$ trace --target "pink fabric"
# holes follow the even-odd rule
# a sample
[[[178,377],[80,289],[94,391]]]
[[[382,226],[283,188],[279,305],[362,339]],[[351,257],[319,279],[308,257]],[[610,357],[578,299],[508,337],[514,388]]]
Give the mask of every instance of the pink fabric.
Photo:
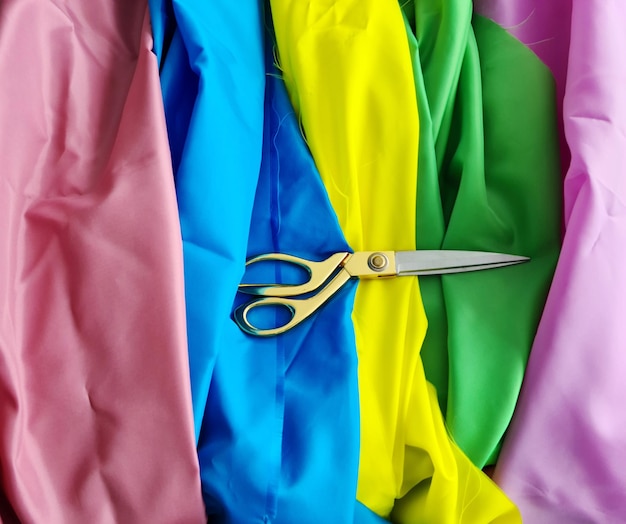
[[[626,374],[626,94],[626,3],[621,0],[575,0],[563,1],[502,0],[482,7],[495,18],[502,14],[494,5],[515,4],[518,13],[535,9],[546,38],[570,31],[570,45],[566,63],[561,49],[555,51],[553,67],[559,82],[564,82],[564,130],[572,157],[564,185],[566,231],[561,255],[545,310],[532,351],[521,397],[498,464],[495,478],[520,507],[525,521],[534,524],[606,524],[626,522]],[[571,8],[571,23],[566,14]]]
[[[71,523],[199,523],[205,521],[195,449],[187,360],[180,232],[159,83],[145,3],[107,0],[1,0],[0,7],[0,277],[0,518],[3,522]]]

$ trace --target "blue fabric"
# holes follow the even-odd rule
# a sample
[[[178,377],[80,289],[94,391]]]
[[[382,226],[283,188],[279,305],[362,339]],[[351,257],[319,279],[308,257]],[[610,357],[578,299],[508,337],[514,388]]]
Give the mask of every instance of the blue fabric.
[[[222,2],[174,1],[172,17],[163,1],[150,1],[154,35],[168,40],[154,43],[161,65],[161,78],[183,233],[190,362],[203,494],[210,523],[352,523],[381,522],[355,501],[359,451],[359,417],[356,351],[350,315],[356,283],[350,283],[310,319],[282,336],[260,339],[243,334],[231,319],[232,308],[249,298],[235,293],[243,275],[246,256],[278,251],[319,260],[337,251],[349,250],[301,133],[278,71],[273,68],[271,43],[267,47],[264,60],[258,49],[263,45],[257,5]],[[288,274],[281,266],[261,266],[261,275],[273,281]]]
[[[232,338],[227,351],[219,353],[207,406],[207,432],[201,434],[199,455],[209,515],[219,515],[217,522],[260,522],[287,523],[352,522],[358,465],[359,428],[356,356],[350,313],[355,285],[350,285],[311,319],[284,335],[268,338],[257,338],[240,335]],[[251,224],[248,256],[269,252],[284,252],[306,257],[321,259],[336,251],[347,249],[324,189],[304,143],[281,81],[274,77],[268,77],[263,159]],[[267,266],[267,281],[281,280],[281,268]]]
[[[197,438],[203,423],[206,402],[217,356],[239,330],[230,319],[231,307],[244,270],[248,233],[262,151],[265,77],[261,9],[257,1],[233,3],[226,1],[207,2],[199,0],[151,0],[150,5],[155,42],[154,48],[158,55],[166,117],[174,170],[184,248],[185,284],[193,408]]]

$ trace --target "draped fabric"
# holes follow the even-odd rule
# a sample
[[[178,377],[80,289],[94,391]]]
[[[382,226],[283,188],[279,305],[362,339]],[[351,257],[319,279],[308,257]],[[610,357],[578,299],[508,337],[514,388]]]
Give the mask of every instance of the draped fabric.
[[[555,78],[557,101],[557,122],[560,141],[561,165],[563,176],[570,164],[570,154],[564,136],[563,107],[562,103],[565,90],[571,26],[572,0],[553,0],[546,2],[539,0],[474,0],[474,11],[492,19],[523,43],[549,68]]]
[[[625,169],[626,103],[623,96],[626,7],[618,0],[476,0],[477,10],[502,25],[473,14],[469,0],[291,0],[251,1],[151,0],[147,2],[3,0],[0,5],[0,159],[0,476],[0,522],[101,523],[119,522],[312,523],[517,523],[521,518],[513,502],[479,469],[498,460],[495,478],[530,523],[623,523],[626,512],[623,449],[626,421],[621,409],[626,279],[620,260],[626,255]],[[244,334],[233,322],[232,309],[249,298],[236,294],[249,256],[280,251],[319,261],[337,251],[417,249],[498,250],[532,257],[526,265],[471,274],[350,283],[309,320],[280,337],[256,338]],[[256,268],[261,279],[280,283],[294,276],[287,266],[267,264]],[[542,311],[559,252],[564,187],[564,243],[543,315]],[[565,180],[559,178],[557,131]],[[264,310],[265,319],[274,322],[278,312]]]
[[[466,0],[427,0],[403,3],[408,22],[421,122],[416,235],[418,249],[468,249],[521,254],[532,258],[529,263],[504,269],[423,279],[422,290],[429,326],[422,350],[427,378],[436,386],[449,430],[455,441],[478,467],[495,463],[501,440],[513,413],[528,356],[560,249],[561,189],[553,80],[548,69],[524,46],[497,25],[472,14],[472,3]]]
[[[8,523],[204,522],[204,516],[194,442],[185,329],[181,241],[156,60],[151,51],[152,43],[145,2],[3,0],[0,9],[0,127],[3,133],[0,142],[0,380],[0,521]]]
[[[290,523],[353,522],[359,445],[358,396],[354,335],[350,317],[355,286],[350,285],[318,312],[312,321],[280,336],[262,339],[244,336],[253,374],[243,386],[251,398],[249,419],[245,432],[255,433],[254,420],[264,413],[268,415],[267,435],[253,436],[257,454],[264,455],[269,467],[255,471],[266,513],[272,522]],[[250,256],[271,252],[289,253],[312,259],[322,259],[335,252],[348,250],[314,164],[302,137],[278,71],[274,70],[267,83],[266,112],[263,159],[251,224],[248,252]],[[286,276],[282,267],[267,267],[265,281],[284,281]],[[240,517],[232,522],[249,522],[252,515],[246,507]],[[265,390],[274,397],[264,404],[258,393]],[[267,377],[258,376],[258,369],[267,368]],[[242,449],[241,461],[250,460]],[[233,493],[234,498],[242,498],[242,493]],[[269,47],[268,60],[274,57]],[[234,365],[230,373],[239,373]],[[267,71],[273,71],[270,60]],[[252,474],[244,470],[241,475]]]
[[[518,34],[550,64],[553,57],[566,58],[566,75],[555,68],[556,79],[563,82],[564,100],[563,105],[565,137],[572,156],[564,182],[565,212],[565,233],[562,251],[544,313],[534,343],[522,392],[496,471],[497,479],[519,504],[526,521],[539,524],[559,522],[578,524],[622,523],[626,514],[626,466],[624,459],[626,420],[623,408],[626,335],[623,319],[626,302],[626,276],[623,263],[626,254],[625,169],[626,104],[622,88],[626,81],[626,63],[622,57],[626,42],[623,29],[626,19],[626,5],[618,1],[559,1],[560,10],[545,12],[539,2],[519,0],[506,8],[497,4],[484,6],[486,14],[505,18],[507,25],[519,25]],[[532,44],[538,34],[546,41],[540,44]]]
[[[161,51],[163,89],[174,159],[185,250],[188,328],[190,332],[190,351],[194,353],[192,375],[207,374],[207,389],[194,388],[196,410],[201,427],[198,446],[204,498],[210,522],[301,523],[352,522],[358,514],[361,522],[379,523],[380,519],[355,501],[359,446],[358,395],[354,336],[350,315],[355,285],[348,286],[308,323],[279,337],[258,338],[245,335],[229,317],[233,307],[248,297],[235,297],[246,257],[277,250],[317,260],[348,249],[273,62],[273,39],[268,35],[262,69],[247,80],[239,78],[238,88],[244,91],[264,87],[264,97],[257,108],[256,91],[232,93],[234,68],[251,75],[248,47],[233,55],[237,48],[216,46],[217,40],[234,42],[242,28],[210,17],[192,2],[174,3],[173,13],[165,4],[152,10],[155,33],[163,35]],[[196,71],[191,71],[181,42],[198,38],[208,20],[230,35],[203,34],[207,40],[186,45],[189,50],[198,45]],[[280,281],[289,276],[282,266],[260,268],[260,277]],[[194,346],[209,326],[222,328],[220,338]],[[257,125],[261,135],[259,165],[252,163],[257,143],[242,138],[256,136]],[[206,216],[203,210],[209,205],[221,208],[223,216]],[[246,41],[263,46],[261,35],[257,34]],[[227,145],[218,135],[231,132]],[[212,111],[198,113],[203,104],[210,105]],[[226,264],[233,266],[231,275],[222,271]],[[229,258],[221,257],[221,252],[237,253]],[[193,215],[190,200],[199,204]],[[205,251],[214,258],[199,257]],[[226,1],[218,12],[225,13]]]
[[[418,119],[413,74],[401,11],[395,1],[341,1],[337,2],[273,0],[271,4],[278,45],[279,62],[294,107],[299,114],[306,138],[349,244],[354,250],[415,249],[415,232]],[[353,314],[359,362],[359,390],[361,406],[361,449],[357,498],[379,515],[401,522],[519,522],[516,509],[449,439],[440,413],[434,388],[426,382],[419,352],[427,327],[416,278],[359,282]]]
[[[207,396],[217,358],[232,338],[239,335],[238,328],[230,319],[231,308],[244,268],[250,219],[261,159],[263,131],[263,100],[265,83],[261,11],[257,0],[236,4],[228,1],[206,2],[195,0],[150,0],[150,7],[157,40],[155,47],[160,60],[162,89],[175,177],[184,253],[185,288],[192,395],[196,435],[198,439],[204,419]]]

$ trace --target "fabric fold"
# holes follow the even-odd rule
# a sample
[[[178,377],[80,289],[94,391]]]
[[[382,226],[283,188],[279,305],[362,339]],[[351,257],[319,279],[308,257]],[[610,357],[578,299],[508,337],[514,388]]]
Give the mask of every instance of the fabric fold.
[[[570,154],[564,135],[563,102],[568,64],[568,55],[570,40],[572,5],[572,0],[553,0],[549,2],[538,0],[473,0],[475,13],[492,19],[532,51],[550,70],[555,78],[557,103],[557,120],[560,142],[561,169],[564,177],[570,163]]]
[[[533,54],[498,25],[473,14],[468,0],[403,2],[412,57],[421,122],[417,206],[417,247],[424,249],[469,249],[520,254],[531,258],[530,262],[514,267],[467,274],[422,279],[422,291],[429,327],[422,351],[427,378],[435,385],[452,437],[478,467],[495,463],[503,436],[512,417],[530,349],[548,291],[560,247],[561,200],[559,158],[553,81],[549,71]]]
[[[231,319],[231,310],[249,296],[235,296],[248,256],[277,251],[317,260],[348,248],[304,140],[273,59],[273,36],[266,33],[262,76],[264,91],[260,122],[243,107],[255,100],[239,100],[245,93],[231,93],[231,78],[199,60],[200,80],[189,68],[183,44],[195,34],[190,25],[200,13],[187,20],[174,4],[174,19],[167,18],[167,9],[154,10],[155,24],[172,37],[161,65],[162,78],[181,213],[186,217],[183,229],[193,237],[203,231],[205,249],[237,254],[237,259],[214,262],[195,253],[200,250],[189,241],[185,260],[188,293],[205,294],[188,310],[189,330],[206,330],[208,325],[223,325],[222,335],[212,346],[189,346],[196,355],[192,362],[192,375],[206,374],[207,390],[194,389],[198,408],[202,406],[198,447],[204,498],[210,522],[302,523],[353,522],[355,512],[364,509],[355,504],[359,444],[358,397],[354,336],[350,315],[355,286],[349,286],[325,306],[312,325],[301,326],[279,337],[261,338],[245,335]],[[218,201],[233,208],[221,217],[208,216],[191,207],[196,192],[205,195],[205,207]],[[261,123],[260,164],[255,168],[243,137]],[[280,281],[290,275],[284,267],[264,266],[257,276]],[[217,150],[208,137],[230,130],[228,151]],[[197,112],[201,99],[212,97],[203,103],[222,108],[223,113]],[[226,262],[237,266],[238,277],[220,272]],[[231,52],[220,48],[222,64],[230,67]],[[197,56],[217,51],[210,38],[202,45],[213,44]],[[233,148],[246,157],[231,163]],[[259,87],[254,84],[240,86],[242,90]],[[212,93],[202,91],[204,86],[212,86]],[[245,232],[239,225],[245,219]],[[184,95],[196,101],[190,104]],[[273,311],[265,319],[272,321]]]
[[[558,10],[544,10],[530,1],[516,1],[509,7],[519,13],[532,12],[520,34],[555,70],[562,84],[565,137],[571,153],[571,161],[564,181],[565,231],[562,250],[552,286],[533,347],[521,396],[496,469],[496,479],[520,506],[525,520],[539,524],[558,522],[580,524],[621,523],[626,513],[623,449],[626,426],[622,405],[625,390],[622,374],[626,336],[621,312],[625,309],[626,277],[622,262],[626,252],[625,187],[624,183],[626,111],[622,89],[626,76],[626,66],[620,52],[626,44],[623,31],[626,9],[622,2],[576,1],[558,2]],[[547,42],[535,46],[526,36],[542,33]],[[497,6],[485,11],[497,19],[509,11],[493,11]],[[565,55],[564,44],[569,41],[569,55]]]
[[[337,2],[272,0],[271,7],[277,37],[279,62],[288,91],[345,236],[353,250],[414,249],[419,125],[411,61],[400,8],[395,1],[341,1]],[[359,363],[359,391],[361,407],[361,446],[357,499],[376,513],[395,522],[519,522],[517,510],[485,475],[449,440],[433,388],[426,382],[419,352],[427,325],[416,279],[359,282],[352,317],[354,323]]]
[[[0,175],[0,302],[0,471],[1,485],[0,520],[5,522],[94,523],[129,522],[204,522],[204,515],[193,432],[184,305],[181,241],[158,75],[145,2],[42,2],[6,0],[0,12],[0,71],[4,79],[0,107],[2,169]]]
[[[209,387],[218,354],[237,328],[230,320],[230,311],[244,268],[250,219],[261,159],[263,131],[263,101],[265,82],[261,9],[257,1],[236,5],[226,1],[209,3],[193,0],[151,0],[150,5],[154,25],[165,40],[155,45],[155,51],[160,50],[161,80],[175,180],[184,251],[185,285],[193,407],[197,439],[200,434]]]

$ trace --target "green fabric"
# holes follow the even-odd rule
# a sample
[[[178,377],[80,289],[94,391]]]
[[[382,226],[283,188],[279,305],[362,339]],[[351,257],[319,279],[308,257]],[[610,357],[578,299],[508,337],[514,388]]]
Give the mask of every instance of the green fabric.
[[[495,462],[503,435],[510,422],[533,340],[560,249],[561,191],[553,79],[547,68],[526,47],[493,22],[473,15],[470,0],[422,0],[402,3],[412,55],[421,127],[419,150],[416,241],[418,249],[470,249],[512,253],[532,257],[531,262],[514,267],[459,275],[423,278],[419,281],[429,325],[421,354],[428,379],[435,385],[451,436],[479,468]]]

